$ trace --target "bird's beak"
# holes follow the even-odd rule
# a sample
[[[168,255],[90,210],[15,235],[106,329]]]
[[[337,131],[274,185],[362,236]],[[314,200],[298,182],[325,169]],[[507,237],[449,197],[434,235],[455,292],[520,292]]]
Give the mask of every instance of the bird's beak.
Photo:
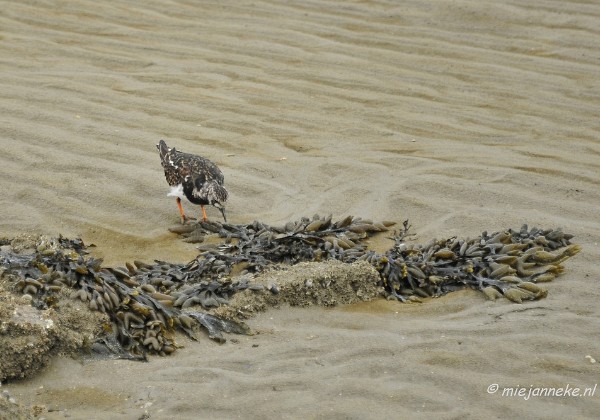
[[[227,223],[227,220],[225,214],[225,208],[223,207],[219,207],[219,209],[221,212],[224,219],[225,223]]]

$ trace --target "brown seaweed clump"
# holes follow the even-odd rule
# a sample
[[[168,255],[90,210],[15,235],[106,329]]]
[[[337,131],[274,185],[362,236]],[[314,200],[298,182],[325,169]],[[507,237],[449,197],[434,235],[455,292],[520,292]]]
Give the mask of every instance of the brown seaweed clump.
[[[405,243],[410,227],[407,220],[394,237],[395,245],[385,253],[378,253],[367,249],[365,242],[373,233],[388,231],[393,222],[376,223],[350,216],[333,223],[331,217],[321,218],[316,214],[312,219],[304,218],[281,227],[273,227],[257,222],[250,225],[232,225],[204,222],[172,229],[197,242],[213,231],[226,241],[217,247],[210,246],[185,268],[191,277],[228,275],[235,267],[244,267],[243,272],[259,272],[274,264],[295,264],[301,261],[337,260],[347,263],[363,260],[368,261],[380,273],[381,283],[388,297],[403,301],[419,301],[425,297],[434,297],[467,287],[482,291],[487,298],[494,299],[503,296],[514,302],[520,303],[524,300],[538,299],[546,296],[547,290],[537,283],[549,282],[564,271],[563,262],[580,251],[580,246],[569,243],[573,236],[558,229],[528,229],[527,224],[518,230],[509,229],[489,235],[485,232],[473,239],[452,238],[443,240],[433,240],[424,245]]]
[[[435,297],[466,287],[482,291],[489,300],[504,296],[515,303],[547,297],[547,290],[538,284],[551,281],[564,271],[563,262],[580,251],[582,247],[569,243],[573,236],[559,230],[534,228],[529,230],[526,224],[519,230],[510,229],[489,235],[485,231],[478,238],[463,240],[455,237],[445,240],[433,240],[425,245],[408,245],[403,241],[409,227],[406,221],[404,232],[397,236],[395,246],[384,254],[370,252],[361,257],[374,265],[379,272],[389,294],[401,301],[409,299],[418,300],[423,297]]]
[[[24,242],[20,239],[0,242],[0,277],[5,289],[21,296],[18,304],[7,301],[0,305],[1,335],[21,337],[34,330],[39,343],[15,342],[13,347],[24,353],[22,367],[42,348],[44,356],[66,344],[53,326],[58,324],[57,314],[68,313],[69,301],[92,311],[80,311],[98,315],[94,340],[77,338],[72,348],[89,348],[92,352],[141,360],[149,353],[165,355],[176,351],[175,332],[180,331],[197,340],[204,331],[217,342],[225,342],[224,333],[251,334],[250,329],[240,320],[268,307],[285,303],[304,306],[314,304],[327,306],[385,297],[405,302],[416,301],[468,287],[479,290],[492,300],[502,296],[514,302],[543,298],[548,291],[539,284],[551,280],[563,271],[562,262],[580,251],[580,246],[569,243],[573,236],[554,229],[510,229],[488,235],[485,231],[478,238],[433,240],[424,245],[408,244],[409,226],[407,221],[400,230],[392,232],[395,243],[387,252],[380,253],[367,249],[367,240],[373,233],[390,232],[393,222],[379,223],[349,216],[338,221],[316,215],[277,227],[258,222],[242,225],[203,222],[176,227],[176,232],[198,243],[208,237],[222,239],[218,243],[201,245],[199,256],[185,265],[159,261],[149,264],[137,261],[122,267],[102,267],[102,260],[89,257],[81,240],[41,237]],[[20,377],[18,368],[13,373],[3,361],[0,379]]]
[[[92,324],[101,327],[102,334],[95,334],[95,340],[88,346],[93,352],[112,354],[119,357],[144,360],[148,352],[164,355],[175,351],[174,331],[180,329],[195,339],[199,338],[196,330],[201,327],[207,330],[210,338],[223,342],[222,332],[248,333],[249,329],[245,325],[219,319],[207,313],[189,310],[183,315],[181,309],[173,306],[174,296],[165,294],[159,285],[167,284],[185,286],[185,277],[182,273],[183,266],[158,262],[152,266],[137,261],[138,266],[128,265],[128,269],[101,267],[101,260],[87,257],[85,247],[81,241],[62,238],[49,238],[41,236],[27,249],[5,245],[0,253],[0,265],[3,271],[2,277],[12,291],[22,294],[30,300],[29,309],[37,316],[64,310],[64,299],[65,295],[89,308],[85,313],[95,313],[103,316],[103,320]],[[41,321],[26,323],[27,330],[42,341],[27,346],[43,349],[41,354],[46,355],[52,346],[53,322],[40,327]],[[226,294],[247,286],[238,282],[202,282],[193,289],[198,292]],[[17,333],[21,328],[19,324],[12,325],[7,313],[6,333]],[[8,378],[19,377],[8,372],[4,377]],[[25,350],[24,357],[29,357],[33,352]]]

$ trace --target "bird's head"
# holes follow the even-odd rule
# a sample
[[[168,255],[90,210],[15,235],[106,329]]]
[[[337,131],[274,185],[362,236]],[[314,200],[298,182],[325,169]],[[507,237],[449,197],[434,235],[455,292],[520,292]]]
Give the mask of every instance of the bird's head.
[[[216,201],[212,201],[210,204],[216,208],[219,209],[223,217],[225,222],[227,222],[226,216],[225,213],[225,208],[220,202]]]
[[[220,210],[224,218],[225,223],[227,221],[225,215],[224,207],[222,203],[228,200],[228,193],[226,189],[221,185],[215,182],[211,184],[212,190],[212,195],[211,204]]]

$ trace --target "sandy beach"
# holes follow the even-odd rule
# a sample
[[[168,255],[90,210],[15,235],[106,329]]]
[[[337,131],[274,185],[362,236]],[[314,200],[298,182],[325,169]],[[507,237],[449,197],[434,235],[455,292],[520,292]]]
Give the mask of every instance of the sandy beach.
[[[81,237],[108,266],[135,260],[187,262],[199,251],[168,230],[180,220],[164,176],[155,144],[161,139],[183,151],[207,156],[221,167],[230,196],[226,209],[229,222],[280,224],[314,214],[353,215],[375,220],[410,221],[420,244],[433,238],[466,237],[526,225],[561,229],[574,235],[583,252],[565,263],[565,273],[548,285],[548,298],[521,304],[486,300],[481,293],[465,290],[415,305],[382,300],[332,308],[282,308],[265,312],[247,322],[259,335],[234,337],[225,344],[180,340],[184,347],[169,357],[152,357],[149,363],[116,360],[88,362],[58,357],[39,376],[0,385],[20,404],[39,407],[44,419],[233,418],[596,418],[600,410],[600,388],[593,395],[552,397],[502,396],[504,388],[595,388],[600,380],[599,311],[600,247],[600,4],[574,1],[311,1],[299,2],[85,1],[71,2],[0,2],[0,237],[41,234]],[[187,213],[199,215],[199,207],[185,203]],[[220,218],[218,210],[208,207],[209,218]]]

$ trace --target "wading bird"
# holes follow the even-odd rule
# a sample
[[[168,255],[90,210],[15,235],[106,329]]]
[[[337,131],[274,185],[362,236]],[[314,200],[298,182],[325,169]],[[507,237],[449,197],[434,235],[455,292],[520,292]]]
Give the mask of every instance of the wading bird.
[[[157,146],[167,182],[171,187],[171,191],[166,195],[175,196],[183,224],[188,219],[185,214],[181,202],[181,198],[186,197],[190,202],[201,206],[203,221],[208,220],[204,206],[211,205],[220,210],[226,223],[224,204],[228,197],[228,193],[224,186],[224,177],[220,169],[211,161],[201,156],[181,152],[174,148],[169,148],[164,140],[160,140]]]

